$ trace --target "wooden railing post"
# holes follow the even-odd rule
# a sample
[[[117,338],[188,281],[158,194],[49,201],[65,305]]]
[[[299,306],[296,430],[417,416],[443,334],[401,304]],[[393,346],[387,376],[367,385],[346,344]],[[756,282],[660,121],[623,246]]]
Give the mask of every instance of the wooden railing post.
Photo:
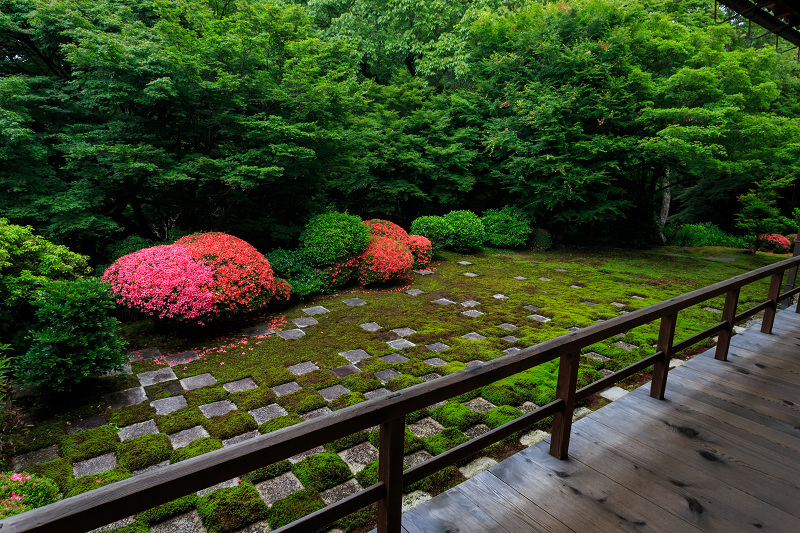
[[[768,294],[768,298],[771,302],[770,306],[765,310],[761,328],[761,332],[769,334],[772,333],[772,329],[777,309],[777,301],[780,294],[781,284],[783,276],[783,272],[779,272],[772,275]]]
[[[677,313],[673,313],[662,317],[660,321],[660,327],[656,350],[664,353],[662,358],[654,364],[654,371],[651,386],[650,396],[663,401],[665,392],[670,359],[671,361],[673,343],[677,320]]]
[[[554,415],[550,448],[549,454],[559,459],[564,459],[568,458],[568,452],[577,385],[577,380],[580,357],[580,351],[568,353],[560,356],[559,368],[556,392],[556,398],[564,402],[564,408]]]
[[[403,464],[404,438],[405,426],[403,416],[381,423],[379,437],[379,481],[385,482],[386,492],[385,497],[378,502],[377,519],[377,533],[400,533],[403,489]]]
[[[798,269],[797,265],[788,270],[783,292],[787,292],[795,287],[796,280]],[[792,249],[794,257],[800,256],[800,228],[799,226]],[[792,302],[791,298],[779,304],[779,309],[784,309],[789,307]],[[798,308],[795,312],[800,312],[800,299],[798,302]]]
[[[731,338],[733,334],[734,320],[736,314],[740,289],[737,287],[727,292],[722,317],[727,324],[725,328],[719,333],[717,345],[715,353],[715,359],[723,361],[727,361],[727,356]]]

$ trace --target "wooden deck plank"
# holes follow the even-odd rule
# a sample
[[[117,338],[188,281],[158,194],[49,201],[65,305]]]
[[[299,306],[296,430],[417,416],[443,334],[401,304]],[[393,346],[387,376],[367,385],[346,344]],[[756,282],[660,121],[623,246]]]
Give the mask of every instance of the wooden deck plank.
[[[519,533],[519,529],[508,529],[491,518],[461,492],[452,489],[431,500],[415,507],[403,515],[402,524],[408,533],[459,533],[478,532]]]

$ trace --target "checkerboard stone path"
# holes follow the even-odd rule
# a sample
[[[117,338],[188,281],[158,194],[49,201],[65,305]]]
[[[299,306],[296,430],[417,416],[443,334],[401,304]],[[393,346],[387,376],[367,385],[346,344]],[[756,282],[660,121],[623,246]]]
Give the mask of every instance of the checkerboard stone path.
[[[152,401],[150,405],[156,409],[156,414],[161,415],[165,415],[181,409],[188,405],[184,396],[180,395]]]
[[[328,309],[322,306],[313,306],[315,307],[306,308],[302,309],[302,311],[309,315],[315,315],[326,314],[330,312]]]
[[[304,328],[316,325],[319,323],[317,320],[310,316],[308,317],[304,317],[293,319],[292,318],[292,322],[299,328]]]
[[[248,390],[252,390],[258,388],[257,384],[252,378],[248,377],[249,378],[245,378],[223,384],[223,388],[229,393],[238,392],[243,392]]]
[[[207,418],[211,418],[217,416],[221,416],[237,409],[237,407],[229,400],[222,400],[216,402],[200,405],[199,408],[203,415]]]
[[[362,306],[367,304],[367,302],[360,298],[351,298],[347,299],[341,301],[351,307]]]
[[[296,340],[301,338],[306,335],[304,331],[299,328],[294,329],[281,331],[276,334],[280,337],[285,340]]]
[[[319,370],[319,367],[310,361],[305,362],[289,366],[287,369],[293,374],[298,376],[309,373],[314,371]]]
[[[392,341],[388,341],[387,344],[394,349],[402,349],[411,348],[416,346],[416,344],[404,338],[402,338]]]
[[[362,349],[355,349],[344,352],[340,352],[339,355],[345,357],[349,362],[354,364],[360,361],[371,357],[371,355]]]
[[[146,435],[151,434],[158,433],[159,431],[155,421],[151,419],[143,422],[132,424],[118,430],[117,433],[121,441],[129,440]]]
[[[380,357],[380,359],[387,363],[394,364],[400,363],[409,360],[409,358],[397,353],[393,353],[385,356]]]
[[[247,328],[242,332],[249,337],[261,337],[268,336],[274,333],[274,330],[268,325],[265,324]]]
[[[199,355],[194,351],[188,351],[168,356],[165,356],[164,359],[171,367],[188,363],[199,359]]]
[[[288,412],[282,407],[274,403],[264,407],[258,408],[248,412],[255,420],[258,425],[260,425],[276,417],[288,415]]]
[[[438,357],[433,357],[435,358],[431,358],[424,360],[424,362],[430,365],[435,367],[442,366],[447,364],[447,362]]]
[[[333,386],[319,390],[319,394],[327,401],[330,402],[338,398],[342,395],[351,392],[349,388],[347,388],[342,385],[338,384]]]
[[[276,386],[270,388],[278,397],[298,391],[302,389],[302,388],[298,383],[294,382],[290,382]]]
[[[439,353],[449,348],[450,348],[450,346],[441,342],[437,342],[432,344],[426,345],[426,348],[436,353]]]
[[[399,336],[402,337],[406,337],[416,333],[416,332],[417,331],[407,327],[401,327],[403,328],[398,328],[391,330],[393,332]]]
[[[472,332],[461,336],[463,337],[461,338],[465,338],[465,339],[477,341],[484,340],[486,337],[476,332]]]
[[[384,370],[378,371],[374,373],[375,377],[376,377],[380,380],[382,384],[385,384],[392,379],[401,375],[403,375],[400,372],[394,369],[386,369]]]
[[[442,305],[448,305],[457,303],[453,301],[445,298],[438,298],[440,299],[432,300],[432,303],[436,303]]]

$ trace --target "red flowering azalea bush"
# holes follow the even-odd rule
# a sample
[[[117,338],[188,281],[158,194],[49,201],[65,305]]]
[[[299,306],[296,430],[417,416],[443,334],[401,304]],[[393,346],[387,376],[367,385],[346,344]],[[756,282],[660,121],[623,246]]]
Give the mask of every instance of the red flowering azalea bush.
[[[405,230],[395,223],[386,220],[378,219],[373,219],[365,221],[371,235],[391,238],[404,244],[409,245],[409,235]]]
[[[358,267],[358,282],[363,286],[374,283],[400,279],[409,276],[413,263],[413,257],[410,250],[405,244],[391,238],[379,236],[373,236],[367,249],[361,256]]]
[[[433,256],[433,247],[431,241],[426,237],[418,235],[409,235],[408,245],[414,259],[414,268],[421,268],[427,266],[430,262]]]
[[[325,285],[332,288],[346,285],[355,279],[357,275],[361,258],[359,257],[354,257],[349,259],[339,262],[324,269],[323,274]]]
[[[785,254],[791,251],[792,244],[788,238],[778,234],[764,234],[758,236],[757,243],[757,249],[771,253]]]
[[[536,252],[547,251],[552,245],[552,238],[549,231],[539,228],[532,229],[531,251]]]
[[[61,497],[57,485],[50,479],[24,473],[5,472],[0,474],[0,519],[20,513],[55,502]]]
[[[216,310],[214,300],[214,268],[200,260],[193,258],[189,250],[181,246],[173,245],[164,245],[144,249],[121,257],[104,272],[102,280],[109,283],[112,291],[116,296],[117,303],[159,318],[176,318],[201,321],[215,314]]]

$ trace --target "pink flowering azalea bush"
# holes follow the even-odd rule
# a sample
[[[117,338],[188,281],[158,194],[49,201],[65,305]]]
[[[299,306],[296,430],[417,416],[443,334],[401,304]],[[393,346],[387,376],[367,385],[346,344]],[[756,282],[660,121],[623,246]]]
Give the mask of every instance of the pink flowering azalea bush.
[[[393,222],[381,219],[373,219],[365,221],[371,235],[386,237],[393,239],[407,245],[409,244],[409,234],[401,227]]]
[[[757,243],[757,249],[763,251],[771,253],[785,254],[791,251],[792,244],[788,238],[778,234],[764,234],[758,236]]]
[[[413,257],[407,245],[387,237],[373,236],[367,249],[361,256],[358,266],[358,281],[360,285],[365,286],[373,283],[393,281],[407,277],[410,273],[413,263]]]
[[[414,259],[413,268],[422,268],[427,266],[431,262],[433,255],[433,247],[431,241],[426,237],[418,235],[410,235],[408,241],[408,245]]]
[[[0,519],[4,518],[46,505],[60,499],[61,495],[55,482],[47,478],[21,473],[0,473]]]

